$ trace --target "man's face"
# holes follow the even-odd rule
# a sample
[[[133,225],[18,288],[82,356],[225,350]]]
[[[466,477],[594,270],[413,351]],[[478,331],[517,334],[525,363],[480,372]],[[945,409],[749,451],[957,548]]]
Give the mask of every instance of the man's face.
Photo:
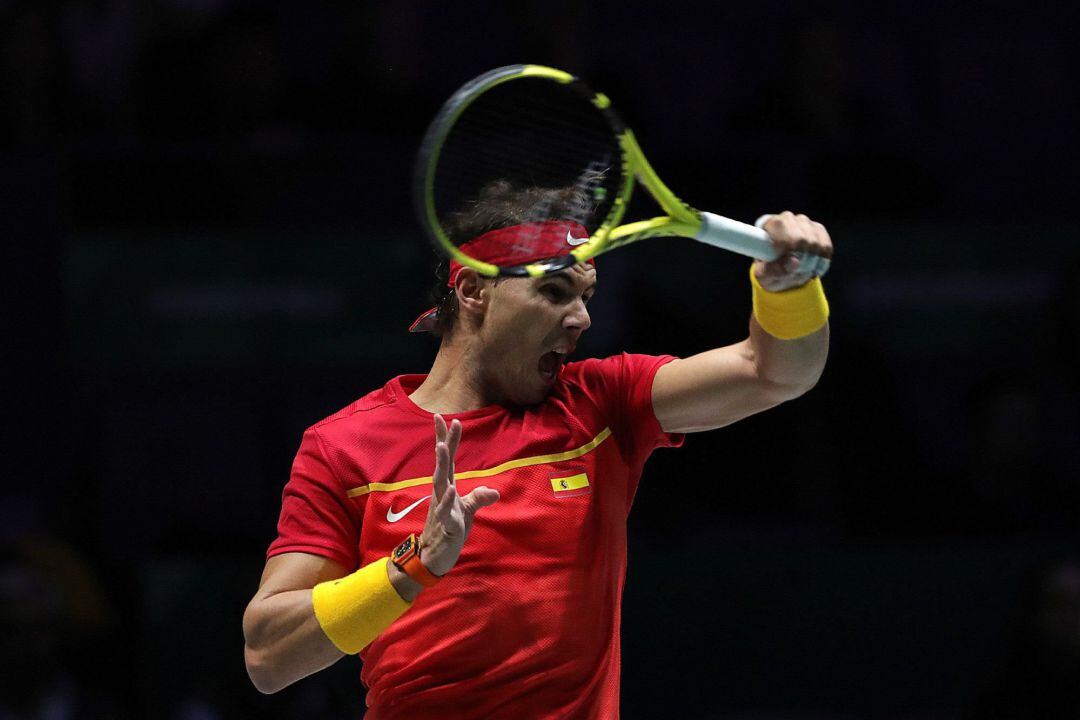
[[[592,324],[585,305],[596,291],[596,272],[593,266],[580,264],[555,274],[538,278],[511,278],[489,286],[490,301],[480,330],[482,381],[500,397],[513,404],[529,405],[541,402],[555,381],[565,359],[575,348],[582,334]]]

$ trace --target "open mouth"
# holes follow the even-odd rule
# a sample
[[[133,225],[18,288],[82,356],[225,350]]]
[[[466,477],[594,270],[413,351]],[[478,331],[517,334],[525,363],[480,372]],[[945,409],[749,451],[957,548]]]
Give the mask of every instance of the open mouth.
[[[541,375],[548,384],[553,383],[567,356],[567,353],[554,350],[542,355],[538,363],[538,369]]]

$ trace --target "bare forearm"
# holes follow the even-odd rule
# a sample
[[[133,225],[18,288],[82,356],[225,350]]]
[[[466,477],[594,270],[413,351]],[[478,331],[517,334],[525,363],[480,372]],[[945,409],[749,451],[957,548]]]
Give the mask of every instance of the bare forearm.
[[[754,310],[750,323],[750,340],[756,376],[765,384],[776,389],[782,397],[793,397],[805,392],[815,385],[824,370],[829,344],[828,305],[819,277],[825,273],[833,256],[832,240],[824,226],[801,214],[785,211],[775,215],[763,216],[759,223],[769,234],[778,256],[771,261],[757,260],[750,270]]]
[[[781,340],[771,335],[761,328],[756,319],[752,316],[750,322],[750,341],[758,376],[772,386],[788,390],[794,396],[800,395],[814,386],[823,372],[827,358],[829,342],[829,327],[827,323],[820,329],[806,336],[791,340]]]
[[[265,693],[273,693],[307,676],[332,665],[344,655],[327,637],[315,616],[312,603],[312,591],[308,589],[282,592],[252,601],[244,614],[245,659],[249,675],[256,688]]]
[[[249,605],[244,615],[245,659],[251,681],[261,692],[271,693],[277,691],[336,662],[345,655],[327,635],[327,631],[319,622],[314,610],[312,588],[271,592],[262,590]],[[391,563],[386,563],[386,572],[394,591],[406,602],[412,602],[423,587]],[[377,572],[383,572],[381,563]]]

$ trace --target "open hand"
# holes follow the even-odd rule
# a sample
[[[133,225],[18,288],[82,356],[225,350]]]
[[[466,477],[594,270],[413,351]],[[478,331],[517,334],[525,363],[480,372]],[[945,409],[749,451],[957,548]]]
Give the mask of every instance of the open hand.
[[[471,528],[477,511],[496,502],[500,497],[498,491],[484,486],[479,486],[464,496],[459,495],[454,478],[454,459],[461,439],[462,429],[460,421],[455,419],[448,428],[441,415],[434,415],[436,442],[435,448],[436,462],[433,477],[433,492],[424,529],[420,537],[421,561],[430,572],[438,576],[444,575],[455,565]]]

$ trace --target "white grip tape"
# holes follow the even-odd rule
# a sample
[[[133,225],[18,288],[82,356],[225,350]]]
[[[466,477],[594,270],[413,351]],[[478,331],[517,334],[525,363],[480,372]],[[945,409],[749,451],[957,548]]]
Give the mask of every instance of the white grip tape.
[[[778,257],[769,235],[763,229],[708,212],[701,212],[702,227],[694,238],[698,241],[756,259],[771,261]]]

